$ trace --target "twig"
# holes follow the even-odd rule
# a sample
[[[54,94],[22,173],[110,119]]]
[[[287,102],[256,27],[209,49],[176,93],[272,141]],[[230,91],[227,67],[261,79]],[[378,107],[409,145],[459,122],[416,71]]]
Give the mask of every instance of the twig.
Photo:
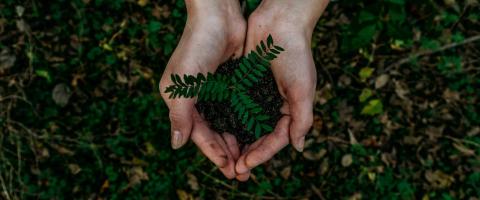
[[[459,143],[463,143],[472,145],[478,147],[480,147],[480,144],[479,144],[475,142],[463,139],[453,138],[455,137],[449,136],[442,136],[444,137],[451,140]]]
[[[3,193],[2,191],[4,197],[8,200],[11,200],[11,198],[8,193],[8,191],[6,187],[5,182],[3,178],[2,174],[0,174],[0,181],[3,191]]]
[[[232,186],[223,181],[216,178],[207,173],[202,170],[198,169],[198,171],[202,173],[202,174],[208,178],[212,179],[213,181],[222,185],[231,190],[235,190],[236,189]]]
[[[313,184],[311,184],[311,188],[314,193],[316,194],[319,199],[324,200],[325,200],[325,197],[322,195],[320,190]]]
[[[385,71],[388,71],[393,68],[396,68],[411,61],[413,59],[427,55],[434,54],[448,49],[453,48],[464,45],[468,43],[472,43],[477,41],[480,40],[480,35],[477,35],[472,37],[468,38],[461,42],[457,42],[448,44],[441,47],[435,50],[424,50],[407,57],[399,60],[385,69]]]

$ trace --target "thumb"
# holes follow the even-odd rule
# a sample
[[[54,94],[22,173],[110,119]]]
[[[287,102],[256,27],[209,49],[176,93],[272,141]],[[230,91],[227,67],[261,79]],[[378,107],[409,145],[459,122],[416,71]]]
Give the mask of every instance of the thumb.
[[[171,144],[173,149],[178,149],[184,145],[189,140],[192,129],[192,125],[193,121],[192,116],[192,112],[193,106],[189,106],[182,104],[177,104],[170,107],[169,117],[171,122]]]
[[[290,139],[292,144],[298,152],[302,152],[304,147],[305,140],[305,136],[311,127],[313,123],[313,107],[312,102],[306,100],[297,102],[293,102],[291,109],[292,122],[290,125]]]

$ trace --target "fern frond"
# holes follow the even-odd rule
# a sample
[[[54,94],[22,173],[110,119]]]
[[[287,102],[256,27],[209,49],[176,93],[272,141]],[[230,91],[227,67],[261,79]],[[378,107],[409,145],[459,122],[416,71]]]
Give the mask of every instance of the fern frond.
[[[247,131],[254,131],[254,133],[257,138],[261,135],[263,131],[268,132],[272,132],[273,128],[266,124],[266,121],[271,118],[267,115],[261,114],[263,110],[260,105],[256,103],[243,91],[240,91],[236,93],[232,93],[231,100],[231,105],[237,115],[237,118],[241,120],[242,124],[246,126]]]
[[[168,86],[165,91],[166,94],[170,93],[169,98],[182,98],[180,97],[191,98],[197,96],[202,100],[224,100],[229,97],[228,84],[228,78],[223,75],[215,75],[208,73],[206,78],[202,73],[198,73],[196,77],[192,75],[184,75],[183,79],[177,74],[172,74],[171,78],[173,85]]]
[[[241,59],[239,68],[234,70],[234,75],[231,79],[231,81],[235,86],[242,85],[247,88],[251,87],[263,77],[263,72],[267,71],[270,66],[270,61],[278,57],[276,56],[285,50],[284,49],[275,45],[273,39],[270,34],[267,39],[267,44],[262,40],[259,45],[256,46],[256,51],[252,51],[246,56]]]
[[[183,75],[183,79],[177,74],[171,74],[171,79],[173,84],[166,88],[165,93],[170,93],[169,98],[181,98],[179,97],[191,98],[197,96],[199,100],[210,101],[222,101],[229,99],[232,107],[238,118],[248,131],[253,131],[257,139],[264,132],[270,132],[274,130],[266,122],[271,118],[267,115],[263,114],[263,110],[261,106],[253,101],[246,93],[247,89],[251,87],[262,79],[265,73],[271,65],[270,62],[278,56],[284,50],[282,47],[275,45],[272,36],[268,35],[266,42],[262,41],[256,46],[254,50],[240,60],[239,68],[234,69],[233,74],[228,77],[225,75],[208,73],[206,77],[200,73],[196,76],[190,75]]]
[[[226,75],[216,74],[214,75],[210,73],[207,76],[205,83],[201,86],[200,91],[198,96],[200,100],[210,101],[221,101],[225,100],[230,97],[231,90],[229,90],[229,80]]]

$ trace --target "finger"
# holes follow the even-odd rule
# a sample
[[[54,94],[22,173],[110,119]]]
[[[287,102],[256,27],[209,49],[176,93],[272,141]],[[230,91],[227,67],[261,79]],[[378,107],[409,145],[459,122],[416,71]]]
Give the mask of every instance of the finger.
[[[250,171],[248,171],[248,172],[244,174],[240,174],[236,176],[236,179],[239,181],[243,182],[247,181],[250,177]]]
[[[235,170],[237,174],[245,174],[249,172],[250,172],[250,168],[247,166],[246,165],[244,161],[246,155],[263,143],[263,142],[267,136],[263,136],[260,138],[252,144],[247,145],[243,148],[242,153],[239,159],[237,159]]]
[[[304,148],[305,139],[305,135],[307,134],[313,123],[313,105],[312,100],[306,98],[299,101],[295,101],[291,103],[291,112],[292,122],[290,125],[290,140],[292,144],[297,151],[302,152]]]
[[[229,151],[226,147],[227,145],[220,136],[216,133],[209,129],[205,122],[200,117],[198,113],[194,111],[194,118],[195,122],[191,137],[193,142],[195,143],[204,155],[212,161],[227,178],[231,179],[236,177],[235,170],[234,171],[235,163]]]
[[[291,120],[289,116],[284,116],[278,121],[277,125],[272,133],[264,136],[263,140],[260,140],[254,143],[250,148],[247,153],[242,155],[237,162],[235,169],[238,174],[243,174],[255,167],[267,161],[272,158],[275,154],[283,148],[289,143],[288,128]]]
[[[192,129],[192,121],[193,106],[190,106],[190,103],[185,101],[179,100],[173,100],[173,106],[170,106],[169,116],[171,123],[171,133],[172,135],[171,140],[171,144],[173,149],[177,149],[183,146],[187,142],[190,137]]]
[[[228,179],[232,179],[235,178],[236,175],[235,170],[235,161],[225,141],[221,135],[217,133],[212,131],[217,143],[219,144],[223,151],[224,152],[226,153],[227,157],[227,165],[224,167],[219,169]]]
[[[235,161],[239,158],[240,154],[240,151],[239,146],[236,139],[232,134],[228,133],[223,133],[222,136],[227,145],[228,149],[233,157],[233,158]]]

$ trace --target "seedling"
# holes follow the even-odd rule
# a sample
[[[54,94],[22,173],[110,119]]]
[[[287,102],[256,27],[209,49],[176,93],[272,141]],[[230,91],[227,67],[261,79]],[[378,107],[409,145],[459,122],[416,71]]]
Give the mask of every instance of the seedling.
[[[199,100],[206,101],[229,101],[231,106],[234,110],[238,118],[249,132],[254,132],[256,139],[266,132],[270,132],[274,129],[264,121],[270,120],[270,116],[264,114],[263,109],[258,103],[254,102],[247,92],[264,74],[270,68],[270,62],[276,58],[284,50],[282,47],[275,45],[272,36],[268,35],[266,42],[262,41],[256,47],[256,51],[251,51],[247,56],[240,58],[240,63],[238,68],[234,69],[234,75],[229,77],[225,75],[208,73],[207,76],[199,72],[196,76],[184,74],[182,79],[180,75],[176,74],[171,74],[171,80],[174,83],[166,88],[165,93],[170,93],[169,98],[189,98],[198,97]]]

